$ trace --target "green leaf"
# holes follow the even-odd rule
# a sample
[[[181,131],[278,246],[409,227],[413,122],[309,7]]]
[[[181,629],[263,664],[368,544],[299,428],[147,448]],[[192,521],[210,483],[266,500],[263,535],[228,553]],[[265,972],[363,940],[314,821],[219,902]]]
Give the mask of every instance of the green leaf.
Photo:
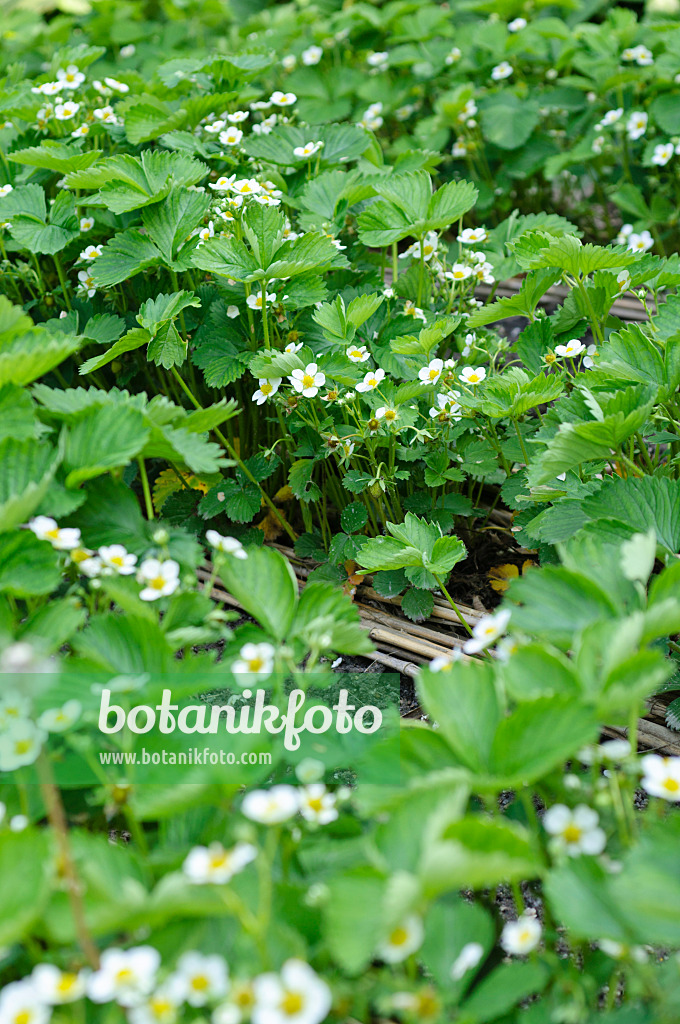
[[[44,194],[39,185],[25,185],[16,189],[3,200],[3,216],[9,220],[9,229],[13,239],[21,246],[36,254],[53,254],[62,250],[67,244],[80,235],[79,224],[75,209],[75,200],[69,193],[63,190],[57,194],[48,214]],[[13,212],[8,203],[10,199],[17,212]]]
[[[31,531],[17,531],[9,533],[0,533],[0,592],[6,592],[16,597],[26,597],[49,594],[61,583],[61,573],[59,569],[57,554],[49,542],[40,540]]]
[[[126,280],[145,270],[163,263],[163,255],[150,238],[136,229],[129,229],[117,234],[105,244],[101,253],[92,266],[91,273],[95,284],[99,287],[106,288]]]
[[[210,205],[211,199],[209,195],[186,188],[174,187],[162,202],[146,207],[142,213],[142,221],[151,240],[159,249],[166,263],[171,264],[177,259],[178,252],[186,242],[189,235],[202,221]]]
[[[401,603],[401,610],[411,621],[418,622],[428,619],[432,613],[434,606],[434,596],[431,591],[420,589],[416,587],[410,587],[403,596]]]
[[[324,909],[326,941],[333,959],[350,975],[358,975],[368,966],[384,933],[382,902],[388,881],[374,868],[365,865],[350,872],[336,874],[329,882],[329,897]]]
[[[418,238],[424,235],[427,231],[444,229],[457,220],[474,205],[478,190],[469,182],[449,182],[433,194],[430,175],[425,171],[416,171],[403,174],[394,174],[373,184],[375,191],[381,198],[371,204],[359,215],[358,222],[360,239],[367,246],[384,246],[408,236]]]
[[[484,138],[505,150],[514,150],[524,145],[540,120],[539,105],[538,101],[519,97],[508,89],[504,89],[485,102],[481,110],[481,121]]]
[[[455,891],[463,887],[478,889],[533,877],[541,873],[543,867],[530,843],[528,832],[515,823],[487,820],[478,815],[470,815],[445,826],[440,835],[435,834],[425,848],[420,867],[420,874],[425,895],[430,897],[446,891]]]
[[[354,655],[370,653],[374,648],[361,622],[359,613],[348,595],[331,583],[323,582],[308,582],[301,595],[294,621],[291,635],[299,637],[311,648],[318,647],[319,636],[327,637],[325,653],[336,653]]]
[[[484,978],[464,1004],[460,1011],[482,1024],[499,1019],[515,1006],[530,996],[542,992],[550,978],[550,972],[543,963],[532,962],[516,962],[498,965],[493,972]]]
[[[11,161],[24,165],[49,170],[63,174],[87,168],[97,161],[102,155],[102,151],[97,149],[81,151],[76,143],[69,144],[58,140],[44,139],[39,145],[13,151],[8,157]]]
[[[347,533],[353,533],[362,529],[368,521],[368,513],[364,502],[352,502],[343,509],[341,515],[341,521],[342,529]]]
[[[237,560],[229,556],[220,566],[220,577],[226,588],[240,603],[246,612],[254,617],[274,639],[281,641],[287,636],[293,621],[298,600],[296,578],[286,559],[278,552],[270,548],[249,547],[246,560]]]
[[[603,590],[585,576],[562,568],[548,565],[539,572],[531,572],[512,581],[508,591],[509,598],[520,605],[512,613],[513,627],[542,638],[567,649],[573,642],[576,633],[594,621],[616,617],[618,607]]]
[[[79,369],[79,375],[87,375],[108,364],[122,354],[139,348],[151,341],[151,333],[144,328],[138,327],[130,330],[124,335],[108,350],[83,362]]]
[[[424,668],[418,683],[418,694],[431,719],[437,722],[440,734],[444,736],[460,764],[479,774],[485,773],[490,755],[495,734],[502,716],[495,685],[493,668],[485,663],[475,661],[468,663],[453,663],[447,671],[434,672]]]
[[[0,533],[8,531],[27,521],[43,499],[52,480],[60,459],[60,454],[47,444],[29,440],[18,443],[15,439],[8,439],[0,442]]]
[[[30,828],[17,833],[5,828],[0,835],[0,873],[4,881],[0,893],[0,942],[5,946],[10,946],[26,938],[41,918],[50,894],[50,890],[56,871],[56,860],[49,835],[46,830]]]
[[[492,303],[473,310],[467,322],[471,328],[483,326],[510,317],[519,315],[533,318],[539,300],[560,277],[560,271],[549,268],[538,270],[530,271],[523,280],[519,290],[515,295],[499,299]]]
[[[147,149],[139,157],[123,154],[104,159],[87,170],[73,172],[66,177],[66,187],[74,189],[99,188],[98,195],[88,198],[88,205],[104,206],[112,212],[118,214],[141,208],[164,199],[174,186],[196,184],[208,173],[205,165],[185,154]]]
[[[139,411],[130,407],[105,406],[89,410],[67,430],[64,457],[64,467],[68,472],[66,479],[66,487],[76,487],[85,481],[125,464],[142,450],[149,436],[149,428],[145,426],[144,418]]]

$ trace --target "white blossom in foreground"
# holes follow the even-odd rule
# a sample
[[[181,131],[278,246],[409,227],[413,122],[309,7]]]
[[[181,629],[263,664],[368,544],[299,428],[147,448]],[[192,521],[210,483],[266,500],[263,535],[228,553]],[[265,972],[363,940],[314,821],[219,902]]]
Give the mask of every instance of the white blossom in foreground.
[[[32,764],[37,760],[47,735],[29,719],[13,722],[6,732],[0,734],[0,772],[14,771],[19,768]]]
[[[309,363],[304,370],[295,368],[289,376],[289,380],[296,392],[300,393],[305,397],[314,398],[318,393],[318,391],[325,383],[326,378],[324,373],[318,371],[316,363]]]
[[[47,732],[54,733],[64,732],[71,728],[80,718],[82,707],[78,700],[72,699],[64,703],[61,707],[48,709],[42,713],[38,719],[37,724],[39,728]]]
[[[392,964],[399,963],[420,948],[424,939],[424,927],[421,917],[415,914],[410,914],[392,929],[378,947],[376,951],[377,956],[386,963]]]
[[[429,231],[425,236],[421,245],[420,241],[415,242],[407,248],[404,252],[399,254],[399,258],[403,259],[410,256],[416,259],[422,259],[426,262],[430,261],[437,252],[438,244],[438,234],[434,231]]]
[[[100,245],[89,245],[81,252],[79,258],[82,260],[90,262],[94,260],[101,255],[103,247],[100,243]]]
[[[94,1003],[101,1003],[115,1001],[124,1007],[132,1007],[142,1002],[153,990],[161,959],[157,950],[149,946],[138,946],[126,950],[111,948],[101,954],[100,968],[87,978],[87,994]]]
[[[323,48],[317,45],[312,45],[303,51],[301,55],[301,60],[304,65],[309,66],[313,66],[319,63],[323,56]]]
[[[566,358],[574,358],[581,354],[585,350],[585,346],[579,339],[572,339],[563,345],[557,345],[555,348],[556,355]]]
[[[543,825],[547,832],[555,838],[555,845],[566,852],[570,856],[578,856],[582,854],[597,855],[604,850],[606,843],[606,836],[603,829],[599,827],[599,817],[596,811],[585,805],[578,805],[574,810],[562,804],[556,804],[547,810],[543,819]]]
[[[41,997],[31,979],[24,979],[6,985],[0,993],[0,1023],[5,1024],[47,1024],[51,1016],[51,1009]]]
[[[642,787],[651,795],[673,802],[680,802],[680,757],[664,757],[654,754],[648,754],[641,759],[641,765],[644,773],[641,783]]]
[[[141,565],[137,576],[138,582],[146,584],[139,595],[141,600],[148,601],[153,601],[165,596],[171,595],[179,587],[179,566],[177,562],[171,559],[162,562],[155,558],[144,559]]]
[[[483,946],[477,942],[469,942],[464,946],[456,959],[453,963],[450,970],[450,976],[453,981],[459,981],[468,971],[473,969],[478,965],[484,954]]]
[[[358,346],[354,345],[349,347],[346,351],[348,358],[353,362],[359,362],[359,363],[367,361],[370,357],[370,353],[366,346]]]
[[[230,126],[225,130],[220,132],[219,136],[219,140],[222,145],[229,146],[235,146],[239,144],[243,137],[243,131],[234,126]]]
[[[128,1009],[128,1018],[129,1024],[176,1024],[185,995],[182,980],[174,976],[170,976],[139,1005]]]
[[[437,358],[430,361],[428,365],[420,369],[418,375],[420,381],[426,384],[436,384],[440,378],[443,368],[443,359]]]
[[[646,112],[640,111],[635,111],[630,114],[626,124],[626,128],[629,139],[635,141],[644,135],[647,129],[648,121],[648,116]]]
[[[95,281],[91,273],[85,269],[78,272],[78,291],[87,295],[87,297],[92,298],[96,293],[97,289]]]
[[[258,678],[265,678],[271,675],[274,666],[275,648],[270,644],[265,642],[260,644],[246,643],[240,650],[239,657],[232,665],[232,670],[235,674],[254,676]]]
[[[80,530],[76,528],[59,528],[56,522],[53,518],[45,516],[37,516],[29,521],[28,528],[41,540],[48,540],[56,550],[72,550],[80,545]]]
[[[0,198],[3,198],[13,191],[13,186],[8,183],[0,186]]]
[[[261,290],[256,293],[249,295],[246,300],[247,304],[251,309],[262,310],[263,306],[263,296]],[[276,294],[267,292],[266,291],[264,305],[272,305],[276,300]]]
[[[494,614],[482,617],[474,626],[472,637],[464,644],[463,649],[465,653],[470,654],[478,653],[486,649],[505,633],[510,619],[511,609],[502,609]]]
[[[318,140],[308,142],[302,146],[293,148],[293,155],[299,159],[308,159],[317,153],[324,145],[323,141]]]
[[[251,1016],[252,1024],[320,1024],[328,1016],[332,1001],[330,988],[305,961],[297,959],[290,959],[284,963],[278,975],[272,972],[258,976],[253,983],[255,1004]]]
[[[517,17],[508,23],[508,31],[515,33],[524,29],[527,25],[527,20],[522,17]]]
[[[606,127],[610,127],[619,121],[623,115],[623,107],[619,107],[608,110],[596,126],[597,129],[601,129]]]
[[[61,970],[53,964],[44,963],[36,966],[32,971],[31,979],[36,993],[41,1000],[52,1006],[61,1005],[72,1002],[83,997],[86,989],[86,975],[82,972],[69,972]]]
[[[465,229],[457,236],[457,240],[463,244],[478,244],[484,242],[488,236],[485,228],[481,227],[477,228],[469,228]]]
[[[639,233],[632,233],[628,236],[627,243],[629,250],[635,252],[644,252],[652,248],[654,241],[651,233],[646,229]]]
[[[70,101],[55,106],[55,115],[56,120],[69,120],[74,117],[80,108],[80,104]]]
[[[482,383],[486,376],[486,372],[485,368],[481,367],[476,368],[467,366],[469,367],[464,367],[459,375],[459,379],[465,384],[472,385],[476,385]]]
[[[491,79],[495,81],[500,81],[511,76],[513,72],[512,66],[506,61],[502,61],[491,70]]]
[[[285,93],[277,90],[270,96],[270,103],[276,106],[284,107],[293,105],[297,102],[297,97],[294,93],[290,92]]]
[[[193,847],[184,861],[182,869],[187,878],[194,884],[226,884],[257,857],[257,848],[251,844],[242,842],[237,844],[231,849],[227,850],[218,842],[213,842],[208,847],[202,846]]]
[[[79,230],[83,233],[90,231],[94,227],[95,221],[94,217],[84,217],[79,219]]]
[[[63,89],[70,91],[75,89],[85,81],[85,74],[79,70],[76,65],[71,64],[65,68],[61,68],[57,70],[57,78]]]
[[[540,941],[542,931],[540,923],[535,916],[524,914],[516,921],[506,923],[502,932],[500,942],[505,952],[512,955],[524,955],[536,948]]]
[[[360,393],[365,393],[376,389],[385,377],[385,371],[380,368],[374,371],[369,371],[365,376],[363,381],[355,385],[355,390]]]
[[[258,378],[258,389],[252,394],[252,400],[259,406],[263,404],[277,392],[283,378],[273,378],[269,379],[263,378]]]
[[[112,572],[122,575],[130,575],[134,573],[137,561],[137,556],[128,552],[124,546],[120,544],[112,544],[114,545],[102,546],[98,549],[98,555],[103,566]]]
[[[203,1007],[210,1001],[218,999],[224,995],[228,988],[228,971],[227,964],[224,958],[218,954],[204,955],[195,951],[190,951],[183,954],[179,959],[174,977],[184,988],[184,996],[187,1003],[194,1007]]]
[[[667,164],[674,154],[675,150],[673,143],[664,143],[655,146],[651,159],[652,164],[659,166],[663,166]]]
[[[234,537],[221,535],[218,531],[212,529],[206,531],[206,539],[209,545],[220,553],[233,555],[235,558],[243,560],[247,558],[247,554],[241,542]]]
[[[323,783],[315,783],[303,787],[300,792],[300,812],[306,820],[320,824],[327,824],[337,819],[338,812],[335,806],[336,802],[336,796],[327,790]]]
[[[299,794],[295,787],[285,784],[274,786],[267,790],[254,790],[247,793],[242,802],[241,811],[248,818],[260,824],[279,824],[290,819],[299,811],[300,803]]]

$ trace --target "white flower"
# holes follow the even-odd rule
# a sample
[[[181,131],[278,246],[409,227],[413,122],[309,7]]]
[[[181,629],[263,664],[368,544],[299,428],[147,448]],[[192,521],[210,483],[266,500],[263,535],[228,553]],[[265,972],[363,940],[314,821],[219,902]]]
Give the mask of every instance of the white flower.
[[[146,584],[139,596],[142,601],[153,601],[173,593],[179,587],[179,566],[177,562],[171,559],[162,562],[155,558],[148,558],[142,562],[137,577],[138,582]]]
[[[59,528],[56,522],[53,518],[45,516],[37,516],[29,521],[28,526],[38,539],[49,541],[56,550],[72,550],[80,545],[80,530],[76,528]]]
[[[102,562],[103,566],[112,571],[121,575],[129,575],[134,572],[137,561],[137,556],[127,552],[126,548],[120,544],[114,544],[107,546],[103,546],[98,549],[98,555]]]
[[[55,106],[55,118],[61,121],[73,118],[80,108],[80,104],[70,101]]]
[[[286,71],[290,71],[294,69],[298,60],[294,54],[288,54],[283,57],[281,61],[282,66]]]
[[[140,1004],[128,1010],[129,1024],[176,1024],[185,993],[183,981],[176,976],[170,976],[160,987],[156,989]]]
[[[419,380],[426,384],[436,384],[440,377],[443,369],[443,360],[439,358],[435,358],[426,366],[421,368],[418,374]]]
[[[383,70],[388,66],[389,54],[387,51],[380,51],[378,52],[373,52],[368,55],[366,59],[369,66]]]
[[[119,56],[124,59],[128,59],[135,55],[136,51],[136,46],[131,43],[121,47],[119,52]]]
[[[56,733],[63,732],[71,728],[79,718],[82,710],[82,706],[78,700],[72,699],[64,703],[62,707],[49,709],[43,712],[37,720],[37,724],[39,728],[50,733]]]
[[[617,941],[603,938],[598,940],[597,944],[604,953],[611,958],[619,959],[629,955],[636,963],[646,963],[649,959],[649,954],[648,950],[641,946],[628,946]]]
[[[470,99],[465,102],[463,107],[456,117],[459,122],[466,122],[476,114],[478,109],[474,99]]]
[[[592,145],[592,149],[596,154],[600,154],[603,150],[603,149],[607,139],[601,135],[596,137],[593,141]]]
[[[80,254],[79,259],[87,261],[93,261],[101,255],[103,247],[100,243],[100,245],[88,245]]]
[[[198,244],[201,245],[210,238],[214,237],[214,223],[211,219],[207,225],[199,229],[197,233],[200,240]]]
[[[512,75],[513,69],[510,63],[506,61],[504,61],[493,67],[491,73],[491,78],[495,81],[499,81],[507,78]]]
[[[644,230],[638,234],[633,232],[627,239],[628,250],[635,252],[643,252],[649,250],[654,244],[653,238],[648,230]]]
[[[323,49],[319,46],[313,45],[303,51],[301,55],[302,63],[307,66],[312,66],[319,63],[323,55]],[[272,98],[272,102],[276,102],[273,97]]]
[[[13,191],[13,186],[8,183],[0,186],[0,198],[3,198]]]
[[[255,1003],[251,1016],[252,1024],[319,1024],[327,1018],[332,1003],[330,987],[306,962],[298,959],[290,959],[283,964],[279,974],[268,973],[258,976],[253,983]]]
[[[453,263],[452,269],[446,272],[444,276],[449,280],[454,281],[463,281],[472,276],[473,272],[472,268],[464,263]]]
[[[648,121],[648,116],[646,112],[636,111],[630,114],[626,124],[626,128],[629,139],[636,140],[643,136],[646,132]]]
[[[450,976],[453,981],[458,981],[470,970],[477,966],[484,954],[484,948],[479,942],[468,942],[462,949],[453,964],[450,970]]]
[[[468,152],[468,147],[464,139],[458,137],[452,145],[451,154],[458,159],[466,156]]]
[[[293,153],[296,158],[301,159],[309,158],[319,151],[324,145],[323,141],[318,140],[316,141],[311,141],[302,146],[294,148]]]
[[[315,783],[302,788],[300,792],[300,812],[306,820],[320,824],[326,824],[338,818],[338,812],[335,807],[336,801],[336,796],[327,790],[323,783]]]
[[[203,130],[210,134],[217,134],[224,128],[226,121],[221,119],[219,119],[212,122],[203,125]]]
[[[219,998],[225,994],[228,988],[228,974],[227,963],[223,957],[217,954],[205,955],[195,951],[190,951],[183,954],[178,961],[175,977],[183,983],[186,1002],[193,1007],[205,1006],[208,1002]]]
[[[457,47],[453,47],[448,54],[445,59],[445,64],[449,66],[459,61],[462,55],[461,50]]]
[[[63,83],[59,80],[54,82],[47,82],[31,89],[32,93],[48,96],[52,96],[57,94],[63,89]]]
[[[240,179],[233,182],[230,187],[234,193],[241,196],[258,195],[263,191],[259,182],[255,179]]]
[[[502,947],[506,953],[516,955],[524,955],[535,949],[540,940],[542,931],[540,923],[535,917],[525,913],[517,921],[506,923],[502,932],[500,942]]]
[[[462,656],[461,650],[453,649],[448,657],[441,655],[436,657],[431,660],[428,666],[429,670],[436,673],[443,671],[448,671],[453,664],[461,660]]]
[[[262,292],[258,291],[257,293],[249,295],[246,300],[248,306],[252,309],[261,310],[263,306],[263,301]],[[272,293],[266,292],[265,300],[265,304],[269,305],[276,302],[276,294]]]
[[[457,236],[457,240],[463,244],[477,244],[485,241],[488,237],[485,228],[481,227],[477,228],[469,228],[465,229]]]
[[[666,143],[664,144],[659,144],[655,146],[651,160],[652,163],[658,166],[663,166],[668,163],[674,154],[675,150],[673,143]]]
[[[96,294],[97,289],[94,279],[89,271],[85,270],[78,271],[78,289],[86,294],[90,298]]]
[[[355,385],[355,390],[360,393],[364,393],[376,389],[385,377],[385,372],[380,368],[374,371],[369,371],[365,376],[363,381]]]
[[[239,124],[247,120],[250,115],[248,111],[238,110],[226,115],[230,124]]]
[[[31,703],[27,698],[15,692],[7,693],[0,701],[0,730],[4,729],[20,720],[27,718],[30,713]],[[23,671],[27,669],[30,671],[33,665],[34,649],[29,645],[21,641],[11,646],[10,657],[6,657],[7,652],[10,648],[5,649],[0,667],[3,671]]]
[[[99,969],[87,978],[87,995],[94,1003],[106,1003],[114,1000],[124,1007],[132,1007],[144,1001],[145,997],[153,990],[157,972],[160,966],[161,958],[157,950],[149,946],[139,946],[125,950],[112,948],[102,952]]]
[[[235,174],[230,176],[222,176],[218,178],[216,182],[209,184],[209,187],[214,190],[220,192],[225,192],[230,190],[235,180]]]
[[[585,346],[579,339],[571,339],[564,345],[559,345],[555,346],[555,354],[561,357],[565,357],[573,358],[581,354],[585,350]]]
[[[281,783],[267,790],[253,790],[247,793],[242,802],[241,811],[248,818],[260,824],[279,824],[291,818],[298,812],[300,804],[299,795],[295,787]]]
[[[482,383],[486,376],[486,371],[484,367],[473,368],[468,366],[463,368],[462,372],[459,374],[459,378],[464,384],[475,385]]]
[[[182,871],[193,884],[226,884],[257,857],[257,848],[251,844],[243,842],[238,843],[230,850],[225,849],[219,842],[213,842],[209,847],[197,846],[190,851],[183,864]]]
[[[291,106],[297,102],[297,96],[291,92],[285,93],[281,91],[275,91],[270,98],[270,103],[280,107]]]
[[[79,230],[82,232],[88,232],[94,227],[95,221],[94,217],[84,217],[80,218],[79,225]]]
[[[235,538],[230,536],[224,536],[212,529],[206,531],[206,539],[209,545],[219,552],[232,555],[239,560],[243,560],[247,558],[247,554],[241,542]]]
[[[47,1024],[51,1016],[51,1010],[39,994],[31,979],[25,979],[10,983],[4,987],[0,993],[0,1023],[5,1024]]]
[[[259,377],[258,382],[259,386],[252,396],[252,400],[259,406],[263,404],[277,392],[283,378],[274,378],[268,379]]]
[[[231,146],[237,145],[241,140],[243,136],[243,131],[234,126],[230,126],[227,130],[220,132],[219,140],[222,145]]]
[[[325,374],[318,371],[316,363],[309,363],[304,370],[296,368],[288,378],[296,392],[300,393],[305,397],[313,398],[317,395],[319,388],[325,384]]]
[[[85,81],[85,74],[79,71],[77,65],[69,65],[66,69],[62,68],[57,71],[57,79],[61,82],[62,88],[70,91],[75,89]]]
[[[284,352],[292,354],[295,354],[302,349],[303,343],[301,342],[297,343],[293,342],[289,342],[284,348]]]
[[[416,259],[422,259],[427,262],[436,254],[438,245],[438,234],[434,231],[430,231],[425,236],[422,246],[422,251],[420,241],[416,241],[404,252],[398,255],[402,259],[411,256]]]
[[[642,787],[651,795],[673,802],[680,802],[680,757],[664,757],[653,754],[648,754],[641,759],[641,765],[644,773],[641,783]]]
[[[118,93],[125,94],[129,91],[129,86],[111,77],[105,77],[104,82],[108,87]]]
[[[240,312],[238,306],[232,304],[227,307],[226,314],[228,318],[233,319],[237,318]]]
[[[513,33],[520,31],[527,26],[527,20],[522,17],[517,17],[507,24],[508,30]]]
[[[472,637],[464,644],[463,649],[465,653],[470,654],[478,653],[484,650],[497,640],[506,631],[511,615],[511,610],[504,609],[492,615],[484,616],[474,625]]]
[[[359,362],[359,363],[367,361],[370,357],[370,353],[366,346],[358,346],[354,345],[349,347],[346,351],[348,358],[353,362]]]
[[[633,225],[628,223],[622,225],[620,230],[618,234],[615,239],[615,244],[625,244],[630,236],[633,234]]]
[[[619,121],[623,114],[623,107],[608,110],[596,126],[597,130],[605,127],[609,127]]]
[[[37,996],[45,1003],[52,1006],[67,1004],[85,996],[86,976],[83,972],[70,972],[62,971],[54,965],[47,963],[36,965],[32,971],[31,980]]]
[[[108,105],[101,108],[95,108],[93,111],[93,115],[95,119],[103,123],[114,124],[118,124],[118,119],[110,105]]]
[[[236,980],[230,984],[228,998],[213,1010],[211,1017],[212,1024],[239,1024],[250,1017],[251,1010],[254,1005],[254,995],[252,983],[248,981]]]
[[[92,86],[97,93],[104,97],[110,97],[112,94],[112,90],[105,86],[101,81],[97,80],[93,80]]]
[[[639,66],[645,66],[653,64],[654,60],[652,52],[645,45],[639,45],[634,47],[624,49],[622,56],[622,61],[633,61]]]
[[[391,424],[398,418],[398,414],[396,410],[389,406],[383,406],[375,409],[375,418],[379,420],[384,419],[386,423]]]
[[[29,826],[30,822],[29,818],[25,815],[19,814],[13,816],[8,823],[10,830],[16,833],[24,831]]]
[[[393,964],[400,963],[421,947],[424,937],[424,926],[420,916],[413,914],[408,916],[391,930],[377,948],[376,953],[378,957],[386,963]]]
[[[258,678],[265,678],[271,675],[274,666],[275,648],[267,642],[258,644],[247,643],[241,648],[238,659],[232,663],[232,671],[237,674],[244,674]]]
[[[47,735],[29,719],[20,719],[12,722],[6,730],[0,736],[0,772],[14,771],[18,768],[35,763],[39,755]]]
[[[324,777],[325,767],[323,762],[315,758],[307,757],[298,763],[295,768],[295,773],[298,780],[306,785],[319,782]]]
[[[581,854],[597,855],[604,850],[606,843],[606,835],[599,825],[599,817],[596,811],[584,804],[572,809],[562,804],[556,804],[547,810],[543,819],[543,826],[549,834],[555,837],[557,847],[564,850],[569,856],[577,856]]]

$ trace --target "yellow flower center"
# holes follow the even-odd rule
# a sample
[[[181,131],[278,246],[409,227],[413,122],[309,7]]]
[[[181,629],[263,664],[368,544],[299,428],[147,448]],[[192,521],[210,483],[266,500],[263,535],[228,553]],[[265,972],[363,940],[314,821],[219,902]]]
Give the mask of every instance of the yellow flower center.
[[[34,1017],[34,1015],[31,1010],[21,1010],[14,1016],[12,1024],[30,1024]]]
[[[436,379],[439,375],[439,371],[435,369],[430,369],[429,372],[429,379],[432,380]]]
[[[213,869],[217,869],[223,867],[227,863],[228,855],[226,851],[223,850],[213,853],[210,858],[210,867]]]
[[[235,992],[233,996],[233,1000],[239,1008],[248,1009],[254,1004],[254,997],[252,991],[249,987],[245,986]]]
[[[395,410],[390,409],[386,409],[384,415],[385,421],[394,421],[397,415]]]
[[[562,834],[564,839],[567,843],[575,843],[579,841],[582,835],[582,829],[574,824],[570,824],[564,829]]]
[[[480,379],[478,374],[474,373],[470,374],[468,378],[470,382],[477,383]]]
[[[260,671],[264,666],[264,662],[262,658],[258,657],[253,658],[248,660],[247,663],[249,671],[256,673]]]
[[[528,943],[532,939],[531,932],[527,929],[525,929],[520,932],[519,937],[519,942],[522,944]]]
[[[160,998],[150,1000],[149,1007],[153,1015],[159,1019],[161,1019],[173,1010],[173,1004],[166,999]]]
[[[400,926],[395,928],[390,935],[390,943],[395,946],[401,946],[405,944],[408,938],[408,931],[403,927]]]
[[[678,780],[669,777],[665,779],[662,785],[664,789],[670,793],[677,793],[680,789],[680,783]]]
[[[121,567],[124,566],[124,560],[122,556],[114,556],[110,558],[110,562],[114,565]]]
[[[272,384],[263,384],[260,388],[263,395],[268,395],[272,392],[273,388]]]
[[[209,989],[210,982],[208,977],[204,975],[197,975],[191,978],[191,986],[195,991],[204,992]]]
[[[314,377],[309,374],[304,374],[302,380],[303,384],[305,388],[309,388],[314,386]]]
[[[376,387],[378,383],[377,379],[373,377],[374,378],[369,378],[368,383],[371,387]]]
[[[320,812],[323,808],[323,802],[321,797],[317,797],[308,799],[307,804],[310,809],[316,812]]]
[[[63,995],[65,995],[71,992],[77,982],[78,978],[76,974],[66,972],[61,975],[56,987],[58,992]]]
[[[53,529],[46,532],[46,536],[52,540],[58,539],[60,531],[57,527]]]
[[[149,586],[153,589],[162,590],[165,585],[166,581],[163,576],[158,576],[149,580]]]
[[[29,739],[25,739],[16,741],[14,746],[15,754],[20,755],[27,754],[32,748],[32,741]]]
[[[117,973],[115,977],[116,981],[121,984],[130,983],[134,978],[133,971],[129,968],[121,968]]]
[[[304,997],[298,992],[290,991],[286,991],[280,1004],[281,1009],[285,1014],[293,1016],[301,1012],[304,1006]]]

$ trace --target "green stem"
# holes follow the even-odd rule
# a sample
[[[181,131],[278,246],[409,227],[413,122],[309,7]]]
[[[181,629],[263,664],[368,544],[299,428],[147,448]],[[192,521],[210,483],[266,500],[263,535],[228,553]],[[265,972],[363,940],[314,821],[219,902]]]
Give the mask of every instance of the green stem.
[[[438,574],[432,573],[439,587],[469,635],[472,635],[472,629],[465,619],[457,606],[451,597]]]
[[[260,483],[253,475],[233,447],[216,426],[213,431],[231,457],[248,480],[258,488],[262,498],[280,523],[293,542],[297,541],[297,535],[280,511],[263,489]],[[173,365],[171,372],[184,392],[196,409],[203,408],[196,398],[175,367]]]
[[[265,348],[269,351],[271,347],[269,338],[268,321],[266,302],[267,302],[267,291],[266,293],[267,284],[266,280],[263,280],[261,286],[262,315],[263,321],[264,340]]]
[[[528,468],[530,462],[528,454],[526,450],[524,442],[519,426],[518,420],[513,420],[513,422],[517,435],[522,453],[524,458],[525,464]]]
[[[145,465],[143,458],[139,457],[137,460],[139,468],[147,515],[147,517],[150,521],[155,519],[148,478]]]
[[[397,242],[393,241],[391,249],[392,253],[392,286],[394,286],[398,278],[398,251]]]
[[[66,280],[61,262],[57,253],[55,253],[53,257],[62,289],[64,300],[68,311],[70,312],[72,308],[70,297],[70,293],[67,280]]]

